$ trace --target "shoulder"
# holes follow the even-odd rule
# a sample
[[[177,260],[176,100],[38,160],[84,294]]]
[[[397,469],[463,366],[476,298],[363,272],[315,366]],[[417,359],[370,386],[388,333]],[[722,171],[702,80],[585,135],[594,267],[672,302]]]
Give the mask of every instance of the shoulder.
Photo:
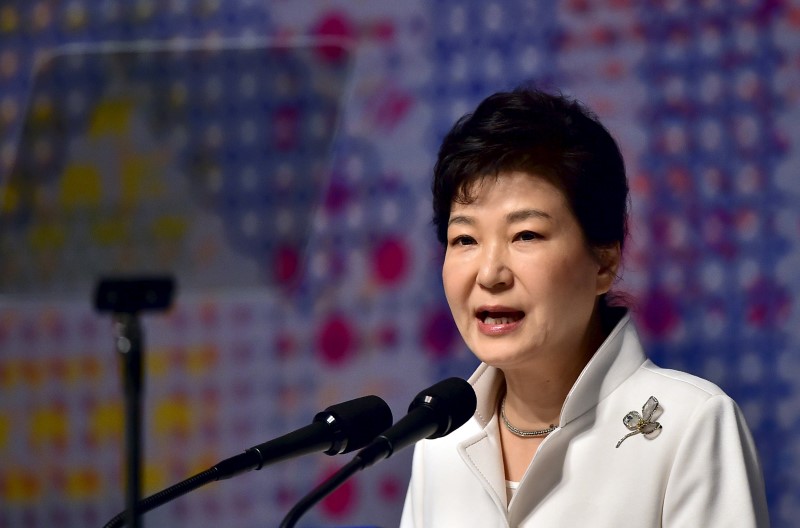
[[[662,410],[670,409],[672,416],[680,415],[682,420],[686,420],[702,407],[706,407],[710,410],[719,405],[733,409],[736,407],[732,399],[716,384],[708,380],[687,372],[660,367],[648,359],[633,322],[628,313],[619,323],[608,340],[611,345],[611,337],[616,336],[617,345],[614,349],[614,363],[605,375],[603,383],[615,388],[605,397],[601,396],[601,408],[610,405],[641,405],[651,397],[657,398]]]
[[[658,367],[647,359],[630,380],[633,385],[643,388],[640,398],[647,392],[649,396],[654,396],[665,413],[665,420],[669,414],[685,426],[700,420],[710,426],[709,420],[716,423],[721,419],[731,419],[737,422],[743,421],[742,413],[736,402],[717,385],[710,381],[686,372]]]
[[[662,385],[678,392],[684,392],[699,398],[709,398],[713,396],[722,396],[726,394],[721,388],[712,382],[695,375],[686,372],[670,369],[662,368],[656,365],[652,361],[646,360],[640,368],[640,373],[659,385]]]

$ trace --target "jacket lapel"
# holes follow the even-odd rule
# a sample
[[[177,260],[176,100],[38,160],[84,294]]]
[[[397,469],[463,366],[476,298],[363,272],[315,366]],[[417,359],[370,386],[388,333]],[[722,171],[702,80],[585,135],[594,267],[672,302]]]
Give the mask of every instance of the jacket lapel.
[[[501,449],[499,444],[497,419],[495,415],[486,427],[477,434],[458,444],[458,451],[463,461],[473,474],[496,505],[503,519],[507,514],[507,507],[504,468]]]

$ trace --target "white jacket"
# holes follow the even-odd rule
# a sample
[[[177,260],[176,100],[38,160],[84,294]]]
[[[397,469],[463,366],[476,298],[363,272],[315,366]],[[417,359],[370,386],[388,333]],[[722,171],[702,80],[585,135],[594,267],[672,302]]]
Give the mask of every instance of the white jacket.
[[[507,504],[496,408],[504,382],[501,370],[482,364],[470,379],[479,399],[475,415],[463,426],[444,438],[420,441],[415,448],[412,476],[401,521],[401,528],[496,527],[717,527],[765,527],[769,524],[763,479],[753,441],[738,406],[714,384],[686,373],[658,368],[646,358],[629,315],[624,316],[584,369],[564,402],[558,428],[543,441],[525,474],[511,503]],[[621,420],[632,410],[641,414],[643,405],[653,395],[660,404],[652,419],[663,427],[653,435],[636,434],[617,444],[629,431]]]

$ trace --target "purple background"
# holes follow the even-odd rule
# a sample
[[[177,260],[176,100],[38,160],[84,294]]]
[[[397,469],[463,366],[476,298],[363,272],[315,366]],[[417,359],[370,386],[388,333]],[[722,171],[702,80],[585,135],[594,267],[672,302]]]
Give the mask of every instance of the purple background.
[[[468,376],[476,364],[457,336],[442,294],[439,273],[441,254],[430,225],[429,178],[438,142],[451,123],[488,94],[530,80],[575,96],[595,109],[619,141],[627,161],[632,192],[632,231],[619,290],[628,293],[650,355],[662,366],[686,370],[716,382],[739,402],[753,431],[764,467],[773,526],[789,528],[800,513],[800,378],[798,293],[800,289],[800,3],[796,1],[590,1],[406,2],[122,1],[6,2],[0,5],[0,215],[2,287],[0,296],[0,527],[99,526],[123,508],[121,384],[107,316],[92,311],[88,263],[131,264],[129,249],[150,248],[140,259],[179,273],[179,294],[170,313],[145,316],[147,373],[145,413],[145,493],[153,493],[246,448],[307,424],[316,412],[333,403],[372,392],[385,398],[399,419],[416,391],[448,375]],[[347,460],[318,454],[300,458],[206,487],[144,517],[148,526],[267,526],[277,524],[295,501]],[[100,186],[97,202],[120,208],[100,218],[119,220],[130,208],[109,194],[115,185],[132,185],[121,173],[102,164],[119,162],[121,167],[149,166],[128,198],[141,222],[170,210],[179,227],[173,248],[169,238],[118,239],[113,253],[91,236],[85,244],[58,246],[58,231],[33,230],[50,218],[75,237],[80,221],[63,216],[82,198],[89,172],[69,173],[70,167],[98,166]],[[303,519],[308,525],[397,524],[409,471],[409,449],[357,476]],[[116,70],[101,59],[71,61],[68,57],[97,55],[99,43],[136,44],[144,41],[210,50],[292,45],[303,60],[273,54],[259,64],[213,52],[204,58]],[[91,119],[116,93],[109,79],[154,89],[134,103],[121,140]],[[32,217],[19,192],[34,189]],[[334,36],[347,46],[317,48]]]

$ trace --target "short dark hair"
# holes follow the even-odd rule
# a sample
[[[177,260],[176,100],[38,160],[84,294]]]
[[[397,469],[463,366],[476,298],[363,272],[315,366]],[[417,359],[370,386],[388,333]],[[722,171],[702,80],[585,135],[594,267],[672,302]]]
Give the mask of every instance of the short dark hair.
[[[629,193],[623,158],[615,140],[593,112],[577,101],[560,94],[552,94],[524,85],[510,92],[495,93],[481,102],[473,113],[465,115],[457,121],[442,142],[435,167],[432,187],[434,216],[433,220],[439,242],[444,246],[452,203],[471,203],[472,184],[488,176],[497,178],[501,173],[518,171],[546,178],[563,192],[590,248],[607,247],[619,242],[621,248],[627,235]]]

